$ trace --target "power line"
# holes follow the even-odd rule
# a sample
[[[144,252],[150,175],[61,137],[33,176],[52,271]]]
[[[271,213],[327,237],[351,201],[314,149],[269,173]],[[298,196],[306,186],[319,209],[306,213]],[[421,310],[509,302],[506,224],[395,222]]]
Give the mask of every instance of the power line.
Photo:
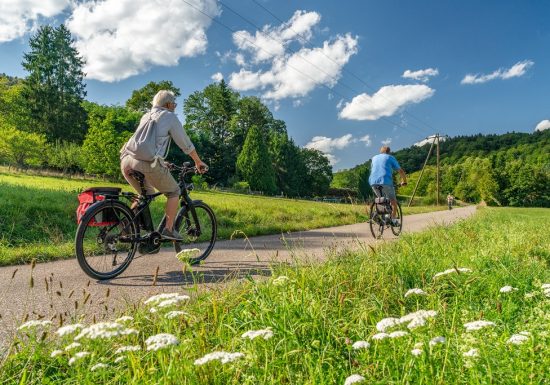
[[[220,4],[230,11],[255,28],[256,30],[261,32],[261,28],[256,24],[220,0]],[[324,71],[324,70],[305,58],[293,49],[289,48],[288,49],[291,53],[295,54],[304,61],[329,76],[332,76]],[[343,99],[350,100],[350,98],[344,96],[340,93],[329,87],[324,84],[321,84],[332,92],[342,97]],[[382,116],[380,119],[389,123],[394,126],[401,126],[400,124],[395,122],[388,118]],[[342,82],[337,82],[350,90],[355,94],[359,94],[359,91]],[[404,129],[416,134],[422,131],[427,132],[430,131],[418,126],[410,126],[418,128],[419,132],[413,132],[406,127],[401,127]],[[284,42],[273,37],[271,33],[266,36],[274,41],[284,45]],[[319,52],[335,64],[340,65],[322,51]],[[255,46],[269,53],[269,52],[248,39],[245,39]],[[305,41],[308,41],[291,28],[290,29],[298,36]],[[288,66],[301,73],[303,73],[290,65]],[[281,23],[285,22],[275,16]],[[262,6],[263,9],[268,9]],[[310,77],[310,79],[315,80]]]
[[[367,83],[361,78],[354,73],[342,66],[344,72],[350,75],[356,79],[364,85],[368,89],[372,92],[376,92],[376,88],[371,86]],[[253,2],[277,20],[282,23],[284,23],[284,21],[262,4],[255,0],[250,0]],[[414,119],[415,119],[421,124],[433,130],[435,133],[436,129],[411,113],[405,110],[402,111]],[[308,40],[291,28],[290,28],[294,33],[302,39],[303,44],[310,44]],[[332,58],[322,52],[321,53],[328,59],[337,64]],[[421,127],[426,133],[430,131]],[[391,103],[391,100],[384,98],[389,102]],[[396,105],[392,103],[395,106]]]

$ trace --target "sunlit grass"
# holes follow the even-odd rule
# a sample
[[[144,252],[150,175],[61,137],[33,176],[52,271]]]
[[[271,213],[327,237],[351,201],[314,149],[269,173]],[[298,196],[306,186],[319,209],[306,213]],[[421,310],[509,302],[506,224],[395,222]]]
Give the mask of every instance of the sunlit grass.
[[[0,370],[0,380],[7,383],[214,384],[344,384],[345,379],[353,375],[365,377],[365,384],[542,384],[546,382],[550,359],[549,311],[550,307],[550,209],[484,209],[474,218],[449,227],[439,227],[420,234],[405,235],[397,242],[362,251],[334,255],[328,262],[274,267],[273,276],[267,280],[236,282],[221,291],[190,291],[192,299],[182,298],[162,307],[158,300],[123,313],[134,317],[120,322],[119,330],[135,329],[140,331],[105,339],[77,338],[81,346],[69,351],[63,350],[72,343],[79,332],[61,337],[52,334],[59,325],[51,325],[49,333],[21,331]],[[232,357],[234,361],[223,364],[218,360],[199,365],[208,353],[216,352],[243,353]],[[153,335],[172,334],[161,350],[147,350]],[[411,327],[411,320],[419,318],[419,310],[433,311],[418,328]],[[486,326],[469,332],[464,324],[486,320]],[[122,354],[116,351],[123,346],[136,346],[140,349]],[[78,350],[91,353],[69,364]],[[372,338],[382,332],[395,338]],[[415,294],[405,295],[412,288],[423,289]],[[90,371],[97,364],[106,364],[101,370]],[[185,312],[167,318],[169,311]],[[508,285],[517,290],[500,290]],[[391,316],[395,321],[379,322]],[[416,313],[405,322],[402,317]],[[51,358],[55,350],[63,352]],[[259,334],[251,340],[249,334]]]
[[[109,186],[121,187],[126,191],[132,191],[128,185],[109,183],[96,180],[73,179],[0,172],[0,265],[28,262],[33,259],[43,261],[74,257],[74,235],[76,231],[76,220],[77,194],[88,187]],[[227,240],[237,229],[249,236],[278,233],[355,223],[366,221],[365,207],[361,205],[331,204],[300,200],[285,199],[206,191],[193,191],[191,195],[195,199],[203,200],[213,208],[218,221],[218,238]],[[160,197],[152,205],[153,218],[157,224],[164,213],[165,197]],[[427,212],[436,209],[432,207],[405,208],[405,213]]]

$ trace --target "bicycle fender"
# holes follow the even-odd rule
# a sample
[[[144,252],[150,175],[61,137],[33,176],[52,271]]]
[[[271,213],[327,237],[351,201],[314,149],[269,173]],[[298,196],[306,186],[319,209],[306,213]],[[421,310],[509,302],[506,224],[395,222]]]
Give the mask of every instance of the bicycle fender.
[[[203,203],[203,200],[192,200],[192,203],[195,205],[201,203]]]

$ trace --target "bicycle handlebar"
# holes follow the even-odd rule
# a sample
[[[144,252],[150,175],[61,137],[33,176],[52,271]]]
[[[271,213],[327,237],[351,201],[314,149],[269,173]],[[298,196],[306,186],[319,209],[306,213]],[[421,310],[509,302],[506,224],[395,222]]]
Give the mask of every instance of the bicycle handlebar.
[[[184,162],[181,167],[173,163],[167,162],[165,162],[166,167],[170,170],[176,170],[184,172],[182,173],[187,173],[192,171],[197,174],[198,173],[200,173],[198,167],[194,166],[191,167],[191,162]],[[205,172],[207,172],[209,168],[206,164],[202,169]]]

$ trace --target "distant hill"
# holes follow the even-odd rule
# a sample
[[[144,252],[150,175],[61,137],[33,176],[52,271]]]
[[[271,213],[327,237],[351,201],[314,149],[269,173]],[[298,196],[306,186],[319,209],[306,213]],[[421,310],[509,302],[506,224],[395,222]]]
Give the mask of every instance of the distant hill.
[[[550,130],[529,133],[516,133],[464,136],[448,138],[440,143],[440,160],[442,168],[442,192],[452,192],[461,199],[473,202],[486,199],[491,204],[522,206],[550,206]],[[396,151],[394,155],[409,176],[409,187],[401,189],[403,194],[411,193],[413,183],[417,180],[429,150],[430,142],[420,146],[413,146]],[[335,173],[331,187],[352,189],[358,191],[368,191],[364,186],[369,173],[370,160],[353,168]],[[434,186],[436,158],[434,149],[418,192],[420,195],[435,196]]]

